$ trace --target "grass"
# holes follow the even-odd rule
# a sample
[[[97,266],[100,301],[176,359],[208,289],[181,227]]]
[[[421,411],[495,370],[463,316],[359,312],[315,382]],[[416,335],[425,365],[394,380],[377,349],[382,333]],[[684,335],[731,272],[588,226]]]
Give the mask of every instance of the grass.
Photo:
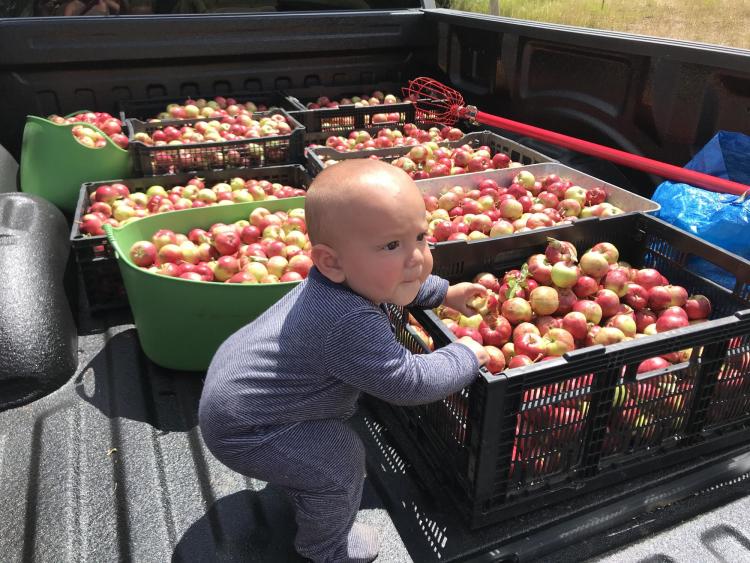
[[[490,2],[498,2],[500,16],[624,32],[722,45],[750,49],[750,0],[525,0],[449,0],[453,9],[484,13],[490,13]]]

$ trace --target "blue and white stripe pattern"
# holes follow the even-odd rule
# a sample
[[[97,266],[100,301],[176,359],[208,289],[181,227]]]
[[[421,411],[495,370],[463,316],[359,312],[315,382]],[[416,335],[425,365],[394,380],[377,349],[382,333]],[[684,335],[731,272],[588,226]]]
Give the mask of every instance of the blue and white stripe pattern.
[[[357,399],[362,391],[395,404],[408,405],[436,401],[469,385],[480,368],[473,352],[463,344],[452,344],[430,354],[414,355],[397,342],[384,310],[340,284],[333,283],[313,268],[308,278],[258,318],[229,337],[218,350],[209,367],[199,409],[200,427],[207,445],[219,460],[241,473],[284,486],[297,508],[299,528],[296,544],[300,553],[316,561],[345,560],[346,538],[358,509],[364,472],[364,449],[345,421],[355,412]],[[449,283],[431,275],[421,288],[414,305],[433,308],[444,300]],[[306,466],[300,475],[290,467]]]

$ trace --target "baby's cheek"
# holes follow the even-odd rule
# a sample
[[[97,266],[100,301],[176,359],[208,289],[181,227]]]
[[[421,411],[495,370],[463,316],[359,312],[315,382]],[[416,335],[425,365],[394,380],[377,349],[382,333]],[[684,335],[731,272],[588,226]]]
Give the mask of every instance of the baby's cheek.
[[[421,278],[422,276],[422,281],[425,281],[432,271],[433,265],[433,261],[431,253],[428,247],[425,251]]]

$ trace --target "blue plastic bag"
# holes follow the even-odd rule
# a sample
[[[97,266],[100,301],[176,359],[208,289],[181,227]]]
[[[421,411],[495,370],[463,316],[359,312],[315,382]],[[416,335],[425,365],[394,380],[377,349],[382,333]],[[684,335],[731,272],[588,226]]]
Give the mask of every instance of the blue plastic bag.
[[[750,193],[743,196],[720,194],[685,184],[666,181],[659,185],[652,199],[660,204],[659,218],[671,224],[737,255],[750,259]],[[750,135],[721,131],[706,144],[685,167],[690,169],[750,185]],[[735,279],[725,271],[702,259],[694,258],[687,263],[690,270],[727,288],[734,289]]]

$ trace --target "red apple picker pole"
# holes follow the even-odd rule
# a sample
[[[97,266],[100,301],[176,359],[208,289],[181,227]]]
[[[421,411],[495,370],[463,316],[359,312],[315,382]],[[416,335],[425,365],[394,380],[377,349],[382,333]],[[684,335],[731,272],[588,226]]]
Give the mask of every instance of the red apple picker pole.
[[[427,112],[437,121],[450,125],[462,118],[507,130],[603,159],[651,174],[701,187],[714,192],[731,194],[740,196],[750,191],[750,187],[739,183],[679,167],[662,162],[526,124],[478,111],[476,107],[464,105],[464,100],[459,92],[433,79],[425,77],[419,77],[410,81],[408,87],[404,88],[404,95],[412,98],[419,110]]]

